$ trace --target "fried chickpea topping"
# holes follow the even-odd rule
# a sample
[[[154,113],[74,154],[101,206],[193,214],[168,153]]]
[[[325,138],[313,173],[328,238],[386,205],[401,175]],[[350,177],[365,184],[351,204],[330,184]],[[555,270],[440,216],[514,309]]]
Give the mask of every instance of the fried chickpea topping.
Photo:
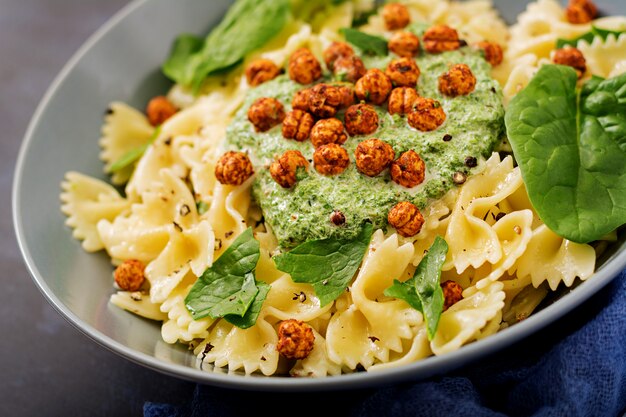
[[[336,210],[331,213],[331,214],[329,218],[331,223],[335,225],[336,226],[340,226],[344,224],[345,224],[346,220],[345,216],[341,211],[337,210]]]
[[[278,184],[284,188],[291,188],[297,181],[298,168],[302,168],[307,169],[309,164],[305,157],[297,150],[286,150],[280,157],[270,164],[269,170],[272,177]]]
[[[465,64],[456,64],[451,67],[449,71],[443,74],[439,78],[439,91],[443,94],[452,97],[469,94],[475,89],[476,83],[476,79],[469,66]]]
[[[339,90],[341,94],[341,103],[340,107],[347,108],[355,103],[355,97],[354,86],[351,84],[345,84],[341,85],[336,86]]]
[[[500,65],[503,59],[503,52],[502,47],[498,44],[494,42],[483,41],[476,44],[477,47],[483,51],[485,59],[488,62],[494,67]]]
[[[355,55],[345,56],[340,57],[335,61],[333,71],[336,77],[342,81],[345,81],[355,83],[366,74],[367,70],[361,58]]]
[[[314,55],[308,48],[302,47],[293,52],[289,59],[288,70],[289,77],[294,81],[301,84],[310,84],[318,79],[322,76],[322,69],[320,63]]]
[[[322,118],[326,118],[333,117],[342,103],[342,94],[338,88],[328,84],[320,83],[311,88],[311,91],[309,97],[309,111],[315,116]]]
[[[388,222],[402,237],[410,237],[414,236],[420,232],[424,222],[424,218],[417,206],[407,201],[403,201],[396,204],[388,213]]]
[[[273,79],[280,74],[281,70],[274,62],[268,59],[261,58],[253,61],[246,67],[245,74],[247,81],[250,86],[257,86],[265,82]]]
[[[393,89],[389,97],[388,104],[388,110],[390,114],[406,114],[410,112],[413,108],[415,102],[419,95],[415,89],[410,87],[398,87]]]
[[[588,0],[570,0],[568,5],[565,11],[567,22],[574,24],[583,24],[588,23],[596,17],[598,13],[596,5],[592,1]]]
[[[144,273],[145,267],[141,261],[133,259],[125,261],[116,268],[114,272],[114,278],[115,282],[120,289],[126,291],[138,291],[144,283],[145,279]]]
[[[254,172],[253,166],[247,154],[243,152],[228,151],[220,157],[216,164],[215,171],[216,180],[225,185],[239,185],[246,181]]]
[[[410,32],[404,31],[400,31],[394,33],[391,37],[388,42],[388,49],[399,56],[404,57],[413,57],[417,55],[419,51],[420,47],[420,41],[418,37],[414,34]]]
[[[160,125],[176,113],[178,112],[178,108],[164,96],[156,96],[149,101],[146,107],[146,114],[149,122],[152,126],[156,126]]]
[[[311,88],[308,88],[297,91],[292,98],[292,108],[301,110],[309,112],[309,101],[311,93]]]
[[[440,103],[433,99],[429,98],[417,97],[414,102],[413,109],[408,114],[407,118],[410,126],[421,131],[430,131],[435,130],[445,122],[446,115]]]
[[[342,57],[349,57],[354,55],[354,50],[349,44],[345,42],[333,41],[323,52],[323,58],[326,65],[329,70],[334,71],[334,65],[336,60]]]
[[[552,60],[555,64],[566,65],[574,68],[576,71],[579,79],[583,77],[583,76],[586,71],[586,60],[584,56],[581,51],[576,48],[572,47],[566,47],[564,48],[558,49],[554,52]]]
[[[376,131],[378,127],[378,115],[373,106],[362,103],[351,105],[346,111],[344,117],[344,121],[346,129],[349,135],[353,136],[370,134]]]
[[[390,172],[392,180],[398,184],[407,188],[411,188],[420,184],[424,181],[425,173],[425,164],[421,157],[413,150],[408,150],[400,155],[397,159],[392,162],[390,166]]]
[[[280,355],[289,359],[304,359],[313,351],[315,336],[310,325],[302,321],[294,319],[281,320],[278,329],[278,340],[276,348]]]
[[[387,168],[395,158],[395,154],[393,149],[388,143],[376,138],[371,138],[363,141],[358,144],[355,150],[355,160],[357,168],[361,173],[371,177],[377,176]]]
[[[387,67],[385,73],[391,81],[394,87],[406,86],[411,87],[415,87],[420,75],[420,70],[415,60],[411,58],[401,57],[402,58],[395,59],[390,62]]]
[[[393,87],[390,79],[384,72],[376,68],[372,68],[367,71],[365,75],[358,80],[355,85],[355,92],[358,98],[378,105],[382,104],[387,98]]]
[[[388,3],[383,7],[382,11],[382,15],[386,29],[389,30],[394,30],[401,29],[405,27],[409,24],[411,20],[409,12],[406,6],[402,4],[398,3]]]
[[[337,175],[343,172],[349,166],[349,156],[346,149],[335,143],[331,143],[322,145],[316,149],[313,155],[315,168],[321,175]]]
[[[422,38],[425,50],[430,53],[440,53],[446,51],[451,51],[460,48],[461,42],[459,39],[458,32],[454,29],[446,25],[434,25],[426,30]]]
[[[269,130],[283,121],[286,115],[282,103],[275,98],[263,97],[256,100],[250,107],[248,111],[248,119],[254,126],[257,132],[264,132]]]
[[[340,145],[344,143],[347,139],[343,123],[338,118],[328,118],[319,120],[314,125],[310,135],[312,144],[316,148],[323,145],[331,143],[335,143]]]
[[[463,299],[463,294],[462,296],[463,288],[456,281],[448,280],[440,284],[443,292],[444,298],[444,302],[443,311],[445,311],[454,304]]]
[[[309,113],[305,111],[297,109],[295,109],[290,112],[289,111],[283,121],[282,130],[283,137],[290,139],[294,139],[297,141],[305,141],[309,136],[312,128],[315,122],[313,116]]]

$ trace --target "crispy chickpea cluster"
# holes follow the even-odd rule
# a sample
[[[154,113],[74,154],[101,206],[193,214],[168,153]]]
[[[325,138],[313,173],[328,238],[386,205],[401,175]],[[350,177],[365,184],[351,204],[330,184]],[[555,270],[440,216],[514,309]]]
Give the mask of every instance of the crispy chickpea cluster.
[[[326,65],[329,70],[334,71],[334,67],[335,63],[339,58],[344,57],[349,57],[355,55],[353,48],[349,44],[345,42],[333,41],[323,52],[323,58]]]
[[[367,71],[366,74],[357,81],[355,87],[355,93],[359,99],[378,105],[382,104],[387,98],[393,87],[390,79],[384,72],[376,68],[372,68]]]
[[[475,89],[476,83],[476,78],[467,64],[455,64],[445,73],[440,76],[438,81],[439,91],[443,94],[452,97],[469,94]]]
[[[355,55],[349,56],[340,56],[334,63],[333,72],[339,80],[355,83],[366,74],[367,70],[361,58]]]
[[[254,168],[247,154],[243,152],[227,151],[217,161],[215,169],[215,175],[217,180],[224,185],[240,185],[254,174]]]
[[[308,48],[303,47],[298,49],[290,56],[288,64],[288,72],[290,79],[301,84],[311,84],[322,76],[322,70],[321,65],[315,56]]]
[[[484,54],[485,60],[490,63],[493,67],[497,66],[501,64],[503,60],[503,52],[502,47],[498,44],[494,42],[483,41],[476,44],[476,47],[482,50]]]
[[[263,97],[256,100],[250,107],[247,114],[249,120],[254,126],[257,132],[264,132],[269,130],[283,121],[286,115],[285,113],[284,106],[276,98]]]
[[[280,355],[289,359],[304,359],[313,351],[315,337],[311,326],[302,321],[294,319],[282,320],[278,328],[278,340],[276,348]]]
[[[320,83],[311,88],[309,96],[309,111],[315,116],[319,118],[327,118],[335,116],[338,109],[342,104],[343,97],[341,92],[338,88],[328,84]]]
[[[282,188],[291,188],[297,181],[297,177],[298,169],[301,168],[306,170],[309,164],[300,151],[294,150],[287,150],[277,159],[271,164],[269,170],[272,177]]]
[[[325,144],[334,143],[339,145],[343,144],[347,139],[347,135],[343,123],[338,118],[329,118],[318,120],[313,127],[310,135],[312,144],[316,148]]]
[[[420,232],[424,222],[424,218],[417,206],[407,201],[403,201],[396,204],[388,213],[388,222],[402,237],[410,237],[414,236]]]
[[[461,47],[461,42],[459,38],[458,33],[456,30],[446,25],[434,25],[426,30],[422,38],[424,49],[430,53],[438,53],[455,50]]]
[[[172,103],[164,96],[158,96],[151,99],[148,103],[146,107],[146,114],[149,122],[152,126],[156,126],[160,125],[168,119],[178,112],[178,108]]]
[[[446,115],[440,103],[433,99],[429,98],[417,97],[414,102],[413,109],[408,114],[407,118],[410,126],[421,131],[430,131],[435,130],[444,123],[446,119]]]
[[[378,115],[373,106],[362,103],[351,105],[346,111],[344,117],[344,121],[346,129],[349,135],[353,136],[370,134],[376,131],[378,127]]]
[[[403,153],[395,160],[390,164],[390,173],[392,180],[398,184],[407,188],[411,188],[423,183],[425,176],[425,164],[422,158],[412,149]]]
[[[571,67],[575,69],[577,73],[579,79],[582,78],[586,71],[586,60],[584,56],[580,50],[576,48],[572,47],[564,47],[566,48],[557,49],[554,53],[552,59],[555,64],[566,65]]]
[[[568,5],[565,11],[567,22],[574,24],[584,24],[590,22],[597,17],[598,13],[596,5],[592,1],[588,0],[570,0]]]
[[[443,292],[444,298],[444,302],[443,311],[445,311],[454,304],[463,299],[463,294],[462,296],[463,289],[456,281],[448,280],[440,284]]]
[[[253,61],[246,67],[245,72],[246,79],[249,85],[254,87],[273,79],[280,74],[281,70],[274,62],[268,59],[261,58]]]
[[[144,272],[145,268],[144,264],[138,260],[133,259],[125,261],[116,268],[114,272],[114,278],[115,282],[120,289],[126,291],[138,291],[142,286],[145,280]]]
[[[313,116],[309,113],[305,111],[297,109],[295,109],[285,115],[287,116],[283,119],[282,130],[283,137],[290,139],[294,139],[297,141],[304,141],[309,138],[309,136],[315,122]]]
[[[335,143],[329,143],[316,148],[313,157],[315,169],[322,175],[337,175],[343,172],[349,166],[349,156],[346,149]]]
[[[393,89],[389,97],[388,102],[388,110],[390,114],[408,114],[413,108],[415,102],[419,95],[415,89],[410,87],[398,87]]]
[[[376,138],[371,138],[363,141],[358,144],[355,150],[355,160],[357,168],[361,173],[371,177],[377,176],[387,168],[395,158],[395,154],[393,149],[388,143]]]
[[[417,55],[420,49],[420,41],[417,35],[407,31],[400,31],[394,33],[391,37],[388,42],[388,49],[399,56],[404,57],[413,57]]]
[[[382,15],[385,26],[387,30],[394,30],[401,29],[405,27],[409,24],[411,20],[409,12],[406,6],[400,3],[388,3],[383,7],[382,11]]]
[[[416,62],[411,58],[402,57],[391,61],[386,68],[385,74],[389,77],[394,87],[399,87],[404,86],[411,87],[415,87],[418,81],[420,74],[420,70]]]

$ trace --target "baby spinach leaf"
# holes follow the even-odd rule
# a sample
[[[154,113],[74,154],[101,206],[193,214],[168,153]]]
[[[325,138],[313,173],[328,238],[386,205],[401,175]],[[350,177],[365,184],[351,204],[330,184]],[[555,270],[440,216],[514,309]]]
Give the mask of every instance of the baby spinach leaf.
[[[357,237],[353,240],[344,240],[333,238],[329,238],[305,242],[285,253],[273,258],[278,269],[289,274],[294,282],[312,284],[322,306],[332,302],[343,293],[356,272],[362,261],[371,239],[373,228],[370,223],[366,223]]]
[[[565,46],[569,46],[576,47],[579,41],[584,40],[588,43],[591,43],[595,37],[600,37],[604,41],[606,41],[609,35],[614,35],[616,38],[623,33],[626,33],[626,31],[624,30],[617,31],[613,30],[599,28],[593,25],[591,31],[588,32],[573,39],[557,39],[557,48],[562,48]]]
[[[224,252],[198,279],[191,289],[185,300],[186,307],[194,319],[198,319],[208,316],[215,318],[231,314],[239,316],[243,316],[251,305],[258,292],[252,272],[255,268],[260,256],[260,244],[253,236],[252,229],[248,228],[245,232],[240,235]]]
[[[598,239],[626,222],[626,73],[607,80],[592,78],[581,89],[577,89],[577,74],[572,68],[558,65],[544,65],[531,80],[529,84],[511,100],[505,118],[507,133],[516,159],[518,163],[532,203],[539,216],[549,228],[559,235],[572,241],[584,243]]]
[[[344,35],[346,41],[361,49],[364,53],[373,55],[384,56],[388,54],[388,44],[387,40],[379,36],[371,35],[356,29],[350,28],[343,28],[339,31]]]
[[[132,164],[138,160],[145,152],[148,148],[160,134],[161,130],[161,126],[160,125],[155,128],[153,133],[147,142],[129,151],[123,155],[117,160],[109,166],[109,173],[113,173],[118,171]]]
[[[243,316],[239,316],[234,314],[230,314],[224,315],[224,319],[230,323],[240,328],[245,329],[253,326],[256,322],[264,301],[270,289],[270,285],[262,281],[256,281],[255,284],[258,289],[258,291],[252,303]]]

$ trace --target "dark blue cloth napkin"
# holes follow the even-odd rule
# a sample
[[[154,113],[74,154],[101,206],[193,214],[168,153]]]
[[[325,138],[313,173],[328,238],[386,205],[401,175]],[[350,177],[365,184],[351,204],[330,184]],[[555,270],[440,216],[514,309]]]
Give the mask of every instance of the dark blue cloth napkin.
[[[192,401],[188,404],[144,403],[144,417],[241,416],[249,415],[328,416],[457,416],[488,417],[497,416],[614,417],[623,416],[626,409],[626,270],[603,289],[572,312],[522,342],[449,374],[423,381],[367,390],[301,393],[262,393],[231,390],[201,385],[196,386]]]

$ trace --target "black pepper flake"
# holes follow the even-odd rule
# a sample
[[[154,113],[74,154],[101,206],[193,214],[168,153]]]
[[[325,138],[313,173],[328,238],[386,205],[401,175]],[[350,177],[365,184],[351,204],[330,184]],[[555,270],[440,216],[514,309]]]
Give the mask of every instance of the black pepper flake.
[[[304,303],[305,302],[307,298],[306,294],[302,291],[299,293],[293,293],[294,295],[294,297],[292,297],[292,300],[298,300],[302,303]]]
[[[496,93],[496,89],[497,88],[493,87],[491,88],[491,92],[495,94]]]
[[[370,336],[368,337],[372,342],[376,342],[380,340],[380,339],[374,336]]]
[[[204,360],[206,356],[214,347],[215,346],[210,343],[207,343],[204,348],[202,354],[202,359]]]
[[[225,238],[228,238],[233,235],[234,231],[229,231],[225,233]]]
[[[186,204],[184,204],[180,207],[179,214],[183,217],[184,217],[188,215],[191,211],[190,207]]]
[[[222,243],[221,239],[216,239],[215,241],[214,250],[216,251],[221,249],[222,247]]]
[[[506,215],[506,213],[502,212],[498,213],[495,217],[495,220],[498,221]]]
[[[164,144],[168,146],[171,145],[172,138],[171,137],[167,137],[163,142]]]
[[[470,168],[476,167],[477,165],[477,161],[476,157],[470,156],[469,156],[465,158],[465,165]]]
[[[267,359],[266,360],[265,356],[261,356],[260,360],[262,361],[266,361]]]
[[[452,177],[453,182],[458,185],[465,183],[467,177],[465,173],[458,171],[454,173]]]
[[[105,111],[105,115],[112,115],[114,112],[114,110],[110,107],[108,107]]]
[[[339,226],[345,224],[346,219],[344,214],[340,211],[336,210],[332,212],[330,216],[330,220],[334,225]]]
[[[451,140],[452,139],[452,135],[449,134],[445,134],[443,137],[443,141],[447,142]]]
[[[183,230],[181,226],[176,222],[173,222],[173,224],[176,230],[180,232],[184,231]]]
[[[459,45],[460,47],[464,47],[468,45],[467,41],[466,41],[462,39],[460,40],[459,41]]]

